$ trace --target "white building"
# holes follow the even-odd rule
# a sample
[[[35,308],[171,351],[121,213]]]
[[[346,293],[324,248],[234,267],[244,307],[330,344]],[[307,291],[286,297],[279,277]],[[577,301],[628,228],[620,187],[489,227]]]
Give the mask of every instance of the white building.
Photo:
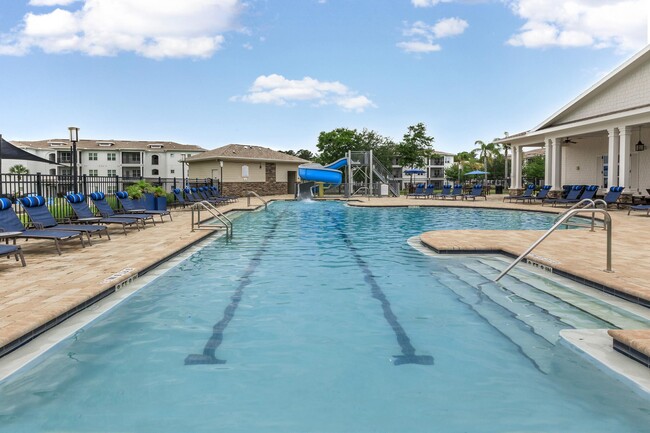
[[[105,140],[81,140],[77,143],[78,163],[78,174],[90,176],[153,177],[170,178],[187,176],[187,169],[183,170],[183,160],[207,150],[195,145],[186,145],[173,142],[153,141]],[[26,167],[32,174],[37,173],[57,175],[71,175],[71,142],[66,139],[52,139],[37,141],[11,141],[15,146],[46,159],[62,164],[58,166],[35,162],[25,161],[16,161]],[[9,167],[3,167],[7,172]]]
[[[455,154],[438,151],[434,151],[435,157],[427,158],[425,166],[420,169],[425,171],[421,174],[404,174],[405,171],[413,168],[400,166],[398,158],[393,162],[392,171],[394,177],[401,180],[401,187],[404,188],[410,183],[416,184],[420,183],[429,184],[433,184],[436,189],[441,189],[443,185],[448,182],[445,176],[445,170],[454,164],[454,158]]]
[[[627,195],[646,196],[650,185],[650,153],[647,149],[650,142],[650,45],[530,131],[502,138],[494,142],[511,144],[513,154],[511,175],[513,188],[523,186],[521,174],[523,155],[526,150],[535,147],[543,147],[545,156],[545,184],[552,185],[552,191],[559,192],[563,185],[578,184],[594,184],[602,187],[623,186]]]

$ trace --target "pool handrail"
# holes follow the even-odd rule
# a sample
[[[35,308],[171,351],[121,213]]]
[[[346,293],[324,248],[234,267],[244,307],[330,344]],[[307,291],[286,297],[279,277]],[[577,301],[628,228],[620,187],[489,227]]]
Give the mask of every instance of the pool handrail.
[[[575,208],[564,213],[561,218],[524,252],[516,259],[503,271],[502,271],[494,281],[497,282],[522,260],[561,225],[571,218],[575,215],[581,213],[593,213],[591,214],[599,213],[603,214],[605,229],[607,233],[607,238],[606,267],[605,272],[613,272],[611,264],[612,260],[611,248],[612,240],[612,220],[610,214],[606,209],[585,208]]]
[[[221,222],[226,230],[226,235],[228,238],[232,237],[233,231],[233,225],[231,220],[214,206],[206,200],[192,203],[191,208],[192,212],[191,225],[191,231],[194,232],[195,228],[201,228],[201,220],[200,213],[201,209],[205,209],[215,218]],[[196,220],[195,217],[195,210],[196,212]],[[216,228],[215,226],[210,228]]]
[[[268,202],[265,200],[258,194],[254,191],[248,191],[247,196],[247,207],[250,206],[251,196],[257,197],[260,200],[264,203],[265,210],[268,210]]]

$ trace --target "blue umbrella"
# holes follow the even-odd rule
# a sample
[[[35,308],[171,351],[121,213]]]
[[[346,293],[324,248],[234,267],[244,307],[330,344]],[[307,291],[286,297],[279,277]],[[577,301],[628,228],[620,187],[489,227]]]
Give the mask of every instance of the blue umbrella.
[[[466,173],[468,175],[482,175],[489,174],[489,172],[479,170],[476,170]]]
[[[408,169],[403,171],[404,174],[408,175],[419,174],[417,175],[425,174],[426,172],[425,170],[421,169]]]

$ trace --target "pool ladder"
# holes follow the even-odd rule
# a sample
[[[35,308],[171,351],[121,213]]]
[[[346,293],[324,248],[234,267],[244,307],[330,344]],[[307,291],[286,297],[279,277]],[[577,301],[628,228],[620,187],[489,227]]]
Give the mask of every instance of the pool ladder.
[[[192,212],[191,227],[193,232],[197,229],[212,229],[225,228],[227,238],[232,237],[233,231],[233,225],[230,219],[209,202],[204,200],[193,204],[191,208]],[[217,225],[201,226],[201,211],[202,209],[210,213],[213,217],[219,221],[222,225]]]
[[[607,209],[607,203],[603,200],[599,199],[595,200],[588,199],[584,199],[557,217],[552,227],[548,230],[523,253],[512,262],[505,270],[500,273],[494,281],[497,282],[529,254],[552,233],[561,226],[590,227],[593,232],[595,227],[595,213],[603,214],[603,229],[607,232],[606,241],[606,267],[605,272],[612,272],[612,250],[611,246],[612,242],[612,222],[611,217]],[[578,223],[572,223],[568,221],[575,216],[584,213],[591,213],[591,224],[587,225]],[[603,209],[596,207],[601,204],[605,204]]]
[[[255,197],[262,201],[264,204],[265,210],[268,210],[268,202],[265,200],[258,194],[254,191],[248,191],[247,196],[247,207],[249,207],[251,202],[251,197]]]

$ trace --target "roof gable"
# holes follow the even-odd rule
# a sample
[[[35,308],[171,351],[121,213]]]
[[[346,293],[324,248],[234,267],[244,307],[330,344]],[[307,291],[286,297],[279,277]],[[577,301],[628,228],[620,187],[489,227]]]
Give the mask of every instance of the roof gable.
[[[205,152],[187,159],[188,162],[203,160],[212,160],[216,159],[231,160],[263,160],[283,162],[305,163],[309,162],[303,159],[267,148],[259,146],[235,144],[231,144]]]

